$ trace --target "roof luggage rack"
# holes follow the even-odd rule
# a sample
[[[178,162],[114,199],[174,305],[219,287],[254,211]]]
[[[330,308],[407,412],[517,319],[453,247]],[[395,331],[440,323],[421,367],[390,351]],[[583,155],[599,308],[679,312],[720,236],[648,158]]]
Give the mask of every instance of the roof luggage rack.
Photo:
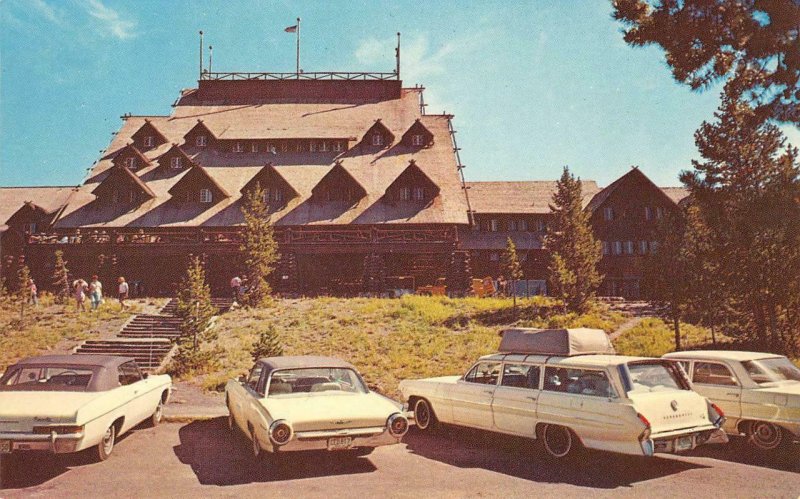
[[[541,355],[570,356],[592,354],[617,354],[608,336],[603,330],[583,328],[563,329],[514,328],[500,331],[502,338],[499,349],[499,353],[535,354]]]

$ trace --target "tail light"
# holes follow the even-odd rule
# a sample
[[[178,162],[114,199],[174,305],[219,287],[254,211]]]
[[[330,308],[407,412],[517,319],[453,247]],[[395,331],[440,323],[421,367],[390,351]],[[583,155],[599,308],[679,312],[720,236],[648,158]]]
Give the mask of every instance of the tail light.
[[[651,425],[649,421],[645,416],[640,413],[637,413],[637,416],[642,423],[643,423],[645,427],[643,431],[639,436],[639,440],[642,441],[649,439],[651,432]]]
[[[388,418],[387,422],[387,426],[388,430],[393,436],[398,437],[402,437],[408,430],[409,424],[407,418],[399,413],[395,413]]]
[[[721,426],[724,422],[726,418],[725,417],[724,412],[719,406],[712,402],[708,401],[709,412],[709,416],[716,426]]]
[[[83,433],[84,429],[84,426],[64,425],[53,425],[49,426],[36,426],[32,429],[34,434],[48,434],[55,433],[61,435],[71,435]]]
[[[284,445],[291,440],[293,433],[291,426],[284,420],[277,420],[270,425],[269,435],[270,439],[274,444],[279,446]]]

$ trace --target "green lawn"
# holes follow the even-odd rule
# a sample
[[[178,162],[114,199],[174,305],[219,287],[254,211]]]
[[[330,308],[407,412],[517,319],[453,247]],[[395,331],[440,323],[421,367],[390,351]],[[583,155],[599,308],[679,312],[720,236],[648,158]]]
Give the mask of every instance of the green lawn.
[[[613,342],[618,354],[626,355],[658,357],[675,350],[674,331],[671,324],[656,318],[645,318],[637,325],[624,333]],[[690,324],[680,323],[682,349],[697,348],[701,346],[713,348],[711,330]],[[716,337],[718,344],[727,343],[732,340],[717,332]]]

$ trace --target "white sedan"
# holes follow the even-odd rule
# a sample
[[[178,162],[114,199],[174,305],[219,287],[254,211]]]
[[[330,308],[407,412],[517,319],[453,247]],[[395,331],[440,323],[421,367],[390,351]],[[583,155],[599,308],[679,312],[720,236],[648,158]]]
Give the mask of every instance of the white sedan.
[[[97,355],[55,355],[27,358],[11,366],[0,379],[0,455],[28,451],[46,451],[54,453],[69,453],[93,448],[98,460],[105,460],[112,454],[117,437],[145,420],[156,426],[161,420],[163,408],[170,395],[171,379],[168,375],[149,376],[141,373],[133,358]]]
[[[357,455],[367,455],[377,446],[397,443],[408,430],[409,418],[401,404],[369,390],[355,368],[350,364],[334,358],[309,356],[266,357],[257,361],[247,376],[228,382],[226,386],[226,402],[229,412],[229,424],[232,429],[238,427],[251,440],[254,457],[263,457],[288,451],[309,450],[349,451]]]
[[[800,442],[800,370],[784,356],[767,353],[732,351],[689,351],[666,354],[663,358],[679,361],[692,380],[694,389],[720,406],[728,417],[724,429],[731,435],[745,435],[754,446],[763,450],[772,450],[789,447],[793,442]]]

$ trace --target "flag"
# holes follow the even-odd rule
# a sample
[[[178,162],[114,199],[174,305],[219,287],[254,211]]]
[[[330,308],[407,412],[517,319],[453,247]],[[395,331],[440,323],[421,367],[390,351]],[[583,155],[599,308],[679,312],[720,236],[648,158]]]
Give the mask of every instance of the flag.
[[[293,33],[297,31],[297,25],[293,25],[293,26],[286,27],[284,31],[288,33]]]

